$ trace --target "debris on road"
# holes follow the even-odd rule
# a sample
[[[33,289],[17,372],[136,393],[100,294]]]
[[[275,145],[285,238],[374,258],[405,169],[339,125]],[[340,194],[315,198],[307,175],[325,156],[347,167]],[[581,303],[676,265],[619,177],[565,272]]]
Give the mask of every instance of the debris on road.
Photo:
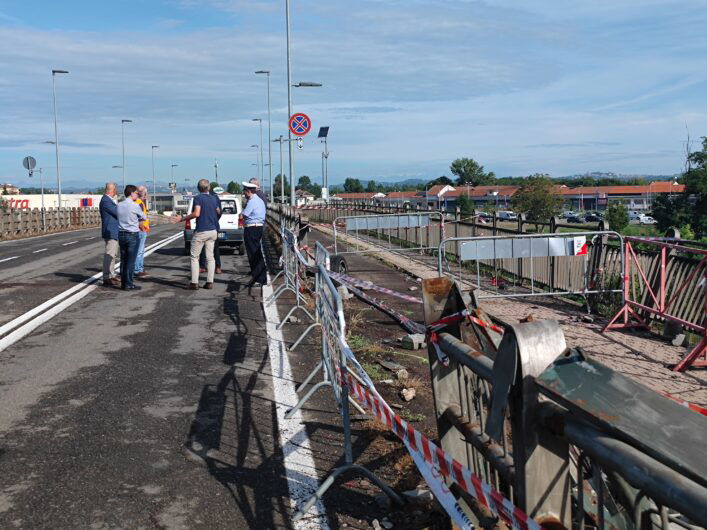
[[[425,342],[426,338],[424,334],[408,334],[402,338],[402,345],[404,349],[414,350],[423,349],[427,346]]]
[[[416,392],[414,388],[404,388],[400,393],[400,394],[402,398],[405,402],[408,402],[415,398],[416,394]]]

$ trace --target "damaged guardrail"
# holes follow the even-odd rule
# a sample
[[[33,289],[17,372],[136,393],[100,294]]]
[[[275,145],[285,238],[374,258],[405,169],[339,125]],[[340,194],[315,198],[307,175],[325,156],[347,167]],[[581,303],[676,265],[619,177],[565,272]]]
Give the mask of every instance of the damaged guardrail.
[[[508,326],[498,347],[484,338],[483,331],[471,320],[452,323],[428,349],[441,448],[500,490],[520,509],[544,526],[615,528],[621,529],[707,526],[707,463],[700,448],[707,436],[707,421],[700,415],[586,357],[581,350],[568,349],[558,324],[550,321],[521,323]],[[427,325],[450,315],[473,311],[474,301],[446,277],[422,281]],[[487,526],[493,514],[476,497],[456,488],[459,502],[475,525]],[[446,480],[452,491],[455,483]]]

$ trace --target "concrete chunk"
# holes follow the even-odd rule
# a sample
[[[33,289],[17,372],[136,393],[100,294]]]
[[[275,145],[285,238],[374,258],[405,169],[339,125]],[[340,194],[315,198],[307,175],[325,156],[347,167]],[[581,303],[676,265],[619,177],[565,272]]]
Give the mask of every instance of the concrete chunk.
[[[402,347],[406,349],[413,350],[421,349],[427,346],[425,342],[426,338],[424,334],[408,334],[402,338]]]

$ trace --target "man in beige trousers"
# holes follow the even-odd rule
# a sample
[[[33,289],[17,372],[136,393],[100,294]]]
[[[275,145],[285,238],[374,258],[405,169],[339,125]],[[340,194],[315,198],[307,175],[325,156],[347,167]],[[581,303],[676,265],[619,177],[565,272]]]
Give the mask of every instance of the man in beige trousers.
[[[207,267],[207,280],[203,288],[212,289],[215,271],[214,246],[217,239],[219,220],[221,214],[220,203],[217,197],[210,194],[210,182],[206,179],[200,179],[197,186],[200,194],[194,198],[191,213],[185,217],[176,216],[171,219],[173,223],[185,222],[196,218],[196,228],[191,243],[190,255],[191,279],[188,289],[195,290],[199,289],[199,255],[204,247]]]

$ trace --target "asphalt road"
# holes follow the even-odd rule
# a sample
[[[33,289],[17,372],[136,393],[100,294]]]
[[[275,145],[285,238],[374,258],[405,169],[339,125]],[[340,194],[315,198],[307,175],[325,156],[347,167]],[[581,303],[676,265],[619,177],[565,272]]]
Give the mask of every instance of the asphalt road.
[[[98,228],[80,230],[0,243],[0,326],[32,308],[101,271],[104,243]],[[180,227],[172,225],[158,225],[153,228],[147,240],[148,245],[178,232]]]
[[[280,442],[260,290],[248,291],[246,257],[223,253],[224,274],[217,277],[214,290],[187,291],[188,263],[179,238],[145,260],[150,277],[142,282],[143,290],[135,293],[100,287],[0,354],[0,528],[266,528],[291,527],[287,479]],[[100,271],[101,240],[93,230],[0,244],[0,260],[18,256],[0,264],[3,321]],[[173,226],[155,228],[148,244],[176,232]]]

